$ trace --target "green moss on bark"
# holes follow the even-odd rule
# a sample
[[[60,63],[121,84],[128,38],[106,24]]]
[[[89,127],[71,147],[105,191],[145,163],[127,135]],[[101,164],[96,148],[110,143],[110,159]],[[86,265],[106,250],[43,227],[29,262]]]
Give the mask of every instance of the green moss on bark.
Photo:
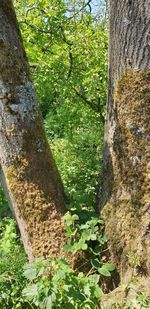
[[[110,150],[110,155],[113,177],[113,182],[110,190],[111,194],[104,207],[102,213],[106,222],[106,233],[109,239],[112,258],[118,266],[120,273],[125,273],[131,266],[128,257],[129,253],[138,257],[141,265],[137,267],[137,273],[144,274],[150,273],[150,261],[148,251],[150,244],[150,207],[149,203],[150,199],[150,182],[149,163],[149,132],[150,98],[150,68],[142,71],[136,70],[129,70],[121,78],[116,85],[114,93],[114,99],[116,122],[112,143]]]

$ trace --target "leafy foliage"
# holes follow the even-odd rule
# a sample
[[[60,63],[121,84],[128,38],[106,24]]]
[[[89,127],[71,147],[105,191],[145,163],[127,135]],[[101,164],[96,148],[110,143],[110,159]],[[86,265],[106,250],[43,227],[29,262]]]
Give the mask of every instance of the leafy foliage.
[[[139,293],[138,298],[137,298],[139,303],[141,307],[141,309],[148,308],[150,307],[150,293],[149,292],[147,293]]]
[[[32,74],[37,91],[44,117],[48,114],[50,110],[56,111],[58,106],[63,105],[67,107],[83,103],[98,113],[103,121],[106,100],[107,78],[107,59],[108,35],[99,19],[96,19],[89,11],[88,5],[85,5],[84,1],[76,1],[78,2],[51,0],[53,1],[41,0],[36,1],[28,0],[16,1],[16,7],[18,11],[18,16],[26,49],[29,57]]]
[[[100,308],[100,299],[103,294],[103,292],[100,286],[101,279],[103,276],[110,277],[115,268],[113,264],[107,263],[104,264],[102,260],[100,260],[100,256],[103,246],[106,242],[106,238],[100,231],[101,226],[103,226],[104,222],[96,217],[96,215],[87,221],[86,218],[90,216],[86,209],[85,212],[80,213],[80,217],[75,213],[71,215],[69,212],[65,215],[66,227],[66,236],[70,239],[68,243],[65,247],[66,252],[71,252],[75,257],[77,252],[83,253],[82,251],[87,252],[89,256],[84,262],[84,266],[91,261],[90,271],[81,272],[78,270],[83,268],[82,264],[81,264],[73,270],[69,265],[66,260],[50,258],[46,260],[37,259],[35,263],[31,265],[27,264],[25,267],[24,275],[29,281],[27,287],[23,290],[23,294],[31,304],[37,306],[39,309],[62,308],[78,309],[83,308],[85,309]],[[92,247],[93,241],[96,244]],[[86,222],[81,224],[81,221]]]
[[[26,301],[22,298],[21,291],[26,281],[23,275],[22,270],[23,266],[27,259],[23,249],[23,247],[18,236],[16,232],[16,225],[15,221],[11,218],[5,218],[0,221],[0,292],[1,290],[0,297],[0,309],[7,309],[9,308],[14,309],[26,309],[31,308]]]
[[[54,259],[42,260],[38,259],[33,265],[26,265],[25,268],[24,275],[30,280],[31,284],[24,289],[23,294],[34,304],[40,309],[62,308],[71,309],[75,309],[82,308],[86,309],[91,308],[99,308],[99,299],[103,293],[98,284],[99,280],[99,275],[94,274],[89,276],[86,276],[81,272],[77,274],[71,269],[65,260],[52,258]]]
[[[0,185],[0,218],[2,219],[6,217],[11,217],[12,215],[10,210],[8,206],[8,204],[5,197],[2,187]]]
[[[75,214],[73,215],[69,214],[68,212],[65,216],[67,229],[66,234],[66,236],[70,238],[70,239],[66,246],[65,247],[66,251],[71,252],[75,255],[78,251],[82,250],[86,251],[88,248],[88,253],[91,253],[91,255],[99,255],[101,251],[101,247],[103,246],[106,241],[106,237],[102,235],[101,226],[104,222],[102,220],[95,216],[91,217],[87,222],[86,218],[87,216],[92,215],[91,212],[87,213],[86,214],[86,211],[80,213],[80,219],[86,222],[82,224],[80,220],[79,221],[79,216]],[[92,246],[92,245],[93,240],[96,246]]]
[[[60,115],[65,115],[61,122],[60,116],[56,118],[55,122],[50,121],[52,118],[48,116],[46,120],[46,129],[50,142],[53,153],[62,177],[66,192],[70,200],[69,207],[72,209],[77,209],[79,210],[86,206],[86,207],[91,208],[94,204],[96,188],[98,181],[98,177],[100,169],[100,156],[102,151],[103,137],[103,129],[102,125],[100,125],[98,117],[93,113],[89,113],[89,110],[78,110],[74,108],[74,112],[70,112],[68,116],[63,114],[65,112],[65,108]],[[63,128],[61,132],[65,132],[63,131],[66,130],[64,137],[59,137],[59,133],[56,133],[55,138],[50,137],[51,132],[52,124],[54,124],[53,131],[56,127],[55,126],[56,122],[62,125],[63,121],[66,121]],[[96,126],[99,124],[99,127]]]

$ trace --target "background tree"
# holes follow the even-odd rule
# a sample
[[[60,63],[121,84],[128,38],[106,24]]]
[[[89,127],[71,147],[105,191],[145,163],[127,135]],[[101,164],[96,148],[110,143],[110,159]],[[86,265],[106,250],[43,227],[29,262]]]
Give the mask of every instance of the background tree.
[[[58,255],[62,255],[64,240],[62,216],[64,212],[64,195],[61,180],[47,142],[39,110],[37,106],[34,88],[30,79],[29,68],[27,58],[23,46],[15,15],[14,9],[11,1],[2,0],[0,4],[0,16],[1,14],[0,25],[1,30],[0,39],[0,107],[1,111],[0,120],[0,159],[2,170],[2,180],[4,187],[8,191],[9,199],[12,205],[21,233],[24,246],[30,261],[35,256]]]
[[[150,272],[149,245],[150,247],[150,222],[149,203],[150,197],[149,192],[149,165],[148,161],[149,155],[149,139],[150,95],[150,8],[149,0],[139,1],[116,1],[112,0],[110,3],[110,22],[109,63],[109,88],[108,111],[106,126],[103,176],[99,194],[99,205],[106,224],[105,230],[109,240],[110,253],[113,261],[117,266],[122,280],[126,277],[131,277],[134,269],[134,275],[141,276],[149,276]],[[148,290],[148,286],[144,289]]]

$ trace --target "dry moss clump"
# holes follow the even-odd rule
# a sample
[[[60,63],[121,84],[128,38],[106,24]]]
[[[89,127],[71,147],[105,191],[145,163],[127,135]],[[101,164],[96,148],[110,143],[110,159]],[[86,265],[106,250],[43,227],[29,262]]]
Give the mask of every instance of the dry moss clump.
[[[60,210],[60,206],[55,196],[56,192],[51,183],[51,180],[49,181],[45,174],[43,175],[45,169],[43,164],[46,164],[46,162],[42,163],[42,158],[37,162],[34,161],[35,158],[33,156],[33,162],[25,158],[21,158],[15,163],[8,168],[6,174],[8,187],[14,198],[17,208],[19,212],[19,216],[25,220],[27,227],[27,231],[32,247],[32,251],[34,256],[41,256],[46,257],[50,255],[57,256],[63,255],[64,235],[64,225],[62,217],[62,214]],[[47,173],[49,168],[48,161],[47,164]],[[46,178],[47,180],[47,184],[45,184]]]

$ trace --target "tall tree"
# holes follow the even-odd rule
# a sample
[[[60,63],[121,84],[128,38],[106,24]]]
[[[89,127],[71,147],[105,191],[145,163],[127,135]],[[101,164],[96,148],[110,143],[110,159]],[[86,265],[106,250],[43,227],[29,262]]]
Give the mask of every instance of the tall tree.
[[[59,255],[60,257],[63,253],[64,236],[62,216],[64,212],[64,195],[61,180],[46,139],[41,117],[36,101],[35,92],[30,77],[28,61],[23,46],[12,2],[11,0],[2,0],[0,3],[0,112],[0,160],[2,172],[2,179],[4,187],[7,192],[20,229],[25,249],[30,261],[36,256]]]
[[[148,126],[150,118],[150,11],[150,4],[149,0],[110,0],[110,31],[109,54],[109,87],[108,110],[106,125],[103,175],[99,193],[99,206],[106,223],[105,230],[109,240],[109,246],[112,259],[117,266],[122,279],[132,274],[133,267],[137,275],[150,275],[150,204],[149,169],[149,128]]]

